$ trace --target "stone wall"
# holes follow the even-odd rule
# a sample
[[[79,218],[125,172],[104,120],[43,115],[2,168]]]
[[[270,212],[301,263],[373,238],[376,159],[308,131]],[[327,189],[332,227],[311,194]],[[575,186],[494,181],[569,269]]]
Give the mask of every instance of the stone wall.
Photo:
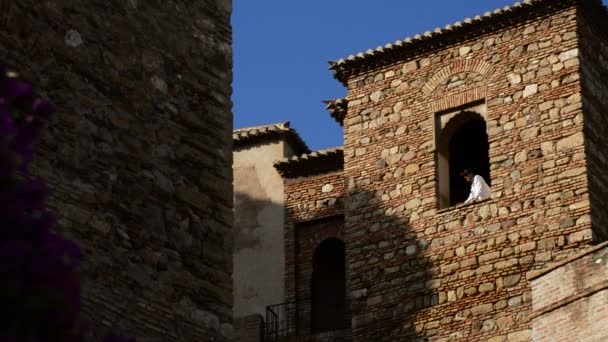
[[[296,256],[294,263],[297,265],[295,279],[296,284],[295,289],[295,296],[297,303],[298,323],[299,333],[304,334],[311,333],[312,280],[314,256],[317,248],[324,240],[331,238],[336,238],[343,241],[344,219],[342,215],[337,215],[318,220],[303,222],[295,224]]]
[[[608,37],[606,33],[608,29],[605,18],[605,13],[593,8],[582,7],[579,16],[580,56],[581,64],[581,78],[585,131],[584,129],[587,157],[589,189],[591,200],[591,217],[594,228],[595,240],[604,241],[608,239],[608,192],[608,176],[606,172],[608,168],[608,123],[608,82]]]
[[[0,56],[55,104],[57,112],[40,147],[34,167],[37,174],[48,180],[54,192],[50,208],[58,217],[60,231],[80,244],[84,253],[83,278],[84,312],[90,322],[94,337],[112,331],[137,337],[139,341],[227,341],[232,332],[232,159],[231,70],[232,66],[230,0],[214,0],[175,2],[90,0],[85,2],[69,0],[53,1],[4,1],[0,37]]]
[[[285,179],[285,208],[286,212],[285,259],[286,268],[285,277],[286,294],[285,302],[309,299],[309,289],[310,283],[303,279],[309,279],[312,271],[312,258],[305,259],[303,253],[309,256],[320,243],[327,238],[332,237],[342,238],[342,225],[313,225],[309,232],[296,231],[298,226],[302,227],[302,223],[318,220],[334,219],[344,214],[343,198],[344,182],[342,172],[332,172],[326,174],[290,179]],[[299,278],[303,282],[298,282]]]
[[[531,338],[530,322],[531,296],[526,273],[585,249],[592,241],[591,210],[587,178],[587,158],[583,140],[583,122],[577,34],[577,1],[538,1],[508,11],[472,28],[448,32],[412,47],[385,56],[380,51],[366,60],[354,60],[340,71],[348,86],[348,112],[345,119],[345,175],[347,183],[344,237],[347,245],[348,285],[353,313],[354,340],[412,340],[430,338],[434,340],[526,341]],[[435,137],[437,133],[436,114],[474,105],[486,103],[485,118],[490,147],[489,151],[492,199],[469,206],[439,209]],[[602,10],[599,1],[586,1],[597,10]]]
[[[316,249],[323,241],[329,238],[337,238],[343,241],[343,210],[343,191],[344,187],[343,174],[340,170],[324,174],[314,174],[297,178],[285,179],[285,201],[286,215],[285,256],[286,272],[285,276],[286,292],[285,302],[296,301],[297,316],[287,318],[297,324],[299,334],[311,334],[311,279],[313,268],[313,256]]]
[[[533,308],[532,315],[532,332],[533,340],[538,342],[571,341],[603,341],[608,340],[608,312],[606,308],[608,304],[608,243],[603,243],[595,248],[540,272],[530,275]]]

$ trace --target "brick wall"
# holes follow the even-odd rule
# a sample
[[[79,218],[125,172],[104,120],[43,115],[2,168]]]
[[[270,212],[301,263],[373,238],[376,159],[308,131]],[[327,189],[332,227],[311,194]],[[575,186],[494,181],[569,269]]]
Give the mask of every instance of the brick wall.
[[[536,274],[530,275],[533,303],[532,322],[533,341],[603,341],[608,339],[608,332],[606,328],[608,321],[608,274],[608,243],[604,243],[599,246]]]
[[[333,237],[343,239],[343,198],[344,180],[342,172],[333,172],[325,174],[291,179],[285,179],[285,201],[286,219],[285,256],[286,274],[285,278],[286,290],[286,301],[310,301],[310,279],[312,272],[312,257],[316,248],[323,240]],[[305,329],[300,332],[308,332],[310,327],[309,314],[311,309],[307,306],[298,308],[299,316],[298,324]]]
[[[178,2],[141,1],[41,1],[4,1],[0,38],[0,57],[53,101],[57,110],[36,157],[35,172],[49,182],[54,192],[50,207],[59,219],[59,231],[78,242],[84,253],[83,275],[84,312],[91,321],[93,336],[100,336],[109,330],[137,337],[139,341],[226,341],[232,330],[232,258],[232,174],[231,53],[230,0],[213,0]]]
[[[527,10],[515,9],[489,25],[480,25],[418,44],[419,48],[372,58],[369,62],[354,62],[347,80],[349,105],[345,121],[345,175],[347,184],[344,234],[347,247],[348,280],[355,340],[413,340],[417,338],[431,338],[435,341],[462,340],[525,341],[530,339],[530,287],[525,273],[587,248],[592,238],[591,212],[587,179],[587,158],[583,141],[583,113],[581,103],[576,1],[539,1]],[[478,101],[485,102],[492,189],[492,200],[465,207],[438,209],[435,114]],[[599,1],[588,1],[600,12]],[[461,81],[445,82],[456,74]],[[475,72],[475,77],[458,75]]]
[[[311,323],[311,284],[313,269],[313,258],[317,247],[325,240],[331,238],[336,238],[343,241],[344,218],[340,215],[318,220],[299,223],[295,225],[296,254],[295,263],[297,265],[296,276],[295,296],[298,303],[298,324],[302,333],[310,333]],[[347,318],[350,323],[350,317],[347,315]]]

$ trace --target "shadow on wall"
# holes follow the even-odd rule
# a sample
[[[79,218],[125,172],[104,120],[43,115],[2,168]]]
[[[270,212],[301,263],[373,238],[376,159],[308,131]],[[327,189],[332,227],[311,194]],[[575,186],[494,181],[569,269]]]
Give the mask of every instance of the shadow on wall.
[[[234,196],[234,209],[235,213],[234,220],[234,251],[236,252],[242,249],[251,248],[261,248],[261,243],[259,233],[260,225],[258,221],[258,215],[262,208],[273,205],[275,204],[267,200],[257,200],[244,193],[236,192]]]
[[[439,283],[433,279],[432,266],[435,260],[425,256],[425,251],[429,245],[429,241],[418,239],[416,233],[410,229],[410,215],[406,204],[398,201],[393,205],[387,205],[381,199],[383,194],[357,189],[351,191],[346,208],[347,213],[345,231],[347,270],[347,292],[351,306],[353,339],[359,341],[425,341],[422,327],[414,323],[424,321],[430,307],[445,301],[435,290]]]
[[[284,212],[284,206],[267,198],[255,198],[246,193],[240,192],[234,192],[234,223],[233,232],[234,236],[233,257],[234,264],[233,273],[235,333],[235,341],[258,341],[262,333],[260,325],[266,311],[266,306],[277,304],[284,301],[284,232],[283,228]]]
[[[439,283],[433,280],[432,266],[435,260],[425,256],[425,252],[430,242],[419,239],[410,229],[408,210],[387,206],[380,201],[381,194],[356,189],[345,203],[345,209],[349,212],[344,223],[343,239],[345,255],[346,281],[346,313],[339,309],[335,310],[351,318],[345,324],[352,329],[353,339],[359,341],[426,341],[426,332],[414,322],[425,322],[430,307],[447,301],[447,298],[441,298],[435,289]],[[285,302],[283,295],[277,301],[265,300],[259,290],[245,291],[253,286],[251,275],[257,273],[256,281],[262,279],[262,272],[268,273],[269,268],[279,263],[284,271],[283,261],[275,258],[265,249],[267,238],[257,221],[257,215],[264,208],[284,209],[279,205],[267,200],[254,199],[242,193],[235,193],[235,211],[244,210],[235,216],[235,253],[247,249],[254,249],[259,257],[272,259],[271,263],[252,259],[240,259],[248,263],[235,264],[234,284],[235,292],[235,304],[256,301],[262,305],[273,305]],[[285,317],[278,317],[277,326],[287,336],[297,335],[310,339],[314,335],[318,335],[314,341],[350,341],[339,329],[335,329],[338,334],[327,333],[328,329],[312,329],[313,322],[319,321],[311,316],[320,311],[309,307],[302,312],[292,312],[286,307]],[[263,333],[262,320],[266,319],[265,315],[259,316],[258,312],[238,316],[235,310],[235,341],[257,341]],[[318,265],[320,259],[315,260],[314,255],[324,252],[315,248],[309,261],[320,274],[323,270],[339,268],[331,254],[327,259],[330,264]],[[336,277],[314,281],[334,285],[332,290],[339,291],[340,286],[336,285]],[[274,284],[283,288],[285,276],[281,272],[280,284],[267,282],[263,289],[271,291]],[[296,300],[313,301],[313,296],[324,297],[314,291],[308,291],[309,297]],[[328,324],[334,321],[323,309],[323,322]],[[281,231],[280,247],[282,251],[285,235]],[[337,300],[324,303],[340,306],[342,302]],[[311,278],[309,283],[296,285],[311,287],[315,285]],[[294,269],[310,269],[303,265],[297,264]],[[336,242],[331,238],[320,241],[325,243]],[[319,335],[312,330],[327,331]],[[424,327],[427,331],[434,327]]]
[[[114,227],[119,234],[113,234],[111,244],[96,231],[87,231],[96,236],[105,249],[105,255],[89,254],[84,265],[87,278],[83,280],[84,305],[83,309],[87,317],[98,318],[91,321],[91,340],[97,340],[111,330],[124,332],[136,337],[138,341],[150,342],[163,341],[196,341],[208,336],[208,329],[219,330],[228,337],[231,328],[227,322],[229,311],[217,305],[219,301],[228,302],[227,273],[214,272],[214,267],[229,268],[224,257],[224,249],[228,245],[222,231],[186,208],[165,208],[151,200],[138,206],[133,206],[133,212],[143,218],[141,226],[131,225],[123,228],[119,222],[110,221],[108,227]],[[153,326],[141,322],[151,322],[156,312],[165,312],[167,307],[174,309],[167,312],[164,320],[155,321]],[[89,250],[93,248],[85,242],[82,249]]]

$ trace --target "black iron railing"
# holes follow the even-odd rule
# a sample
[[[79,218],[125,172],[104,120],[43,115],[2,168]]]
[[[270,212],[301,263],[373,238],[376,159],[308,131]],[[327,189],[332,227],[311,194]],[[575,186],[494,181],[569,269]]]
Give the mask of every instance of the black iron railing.
[[[269,306],[266,307],[266,313],[265,336],[266,341],[277,341],[281,338],[297,335],[297,306],[296,302],[288,302]]]
[[[310,307],[308,302],[288,302],[266,307],[265,332],[265,342],[345,342],[352,341],[350,329],[343,329],[319,333],[311,333],[310,324],[304,317],[308,316]]]

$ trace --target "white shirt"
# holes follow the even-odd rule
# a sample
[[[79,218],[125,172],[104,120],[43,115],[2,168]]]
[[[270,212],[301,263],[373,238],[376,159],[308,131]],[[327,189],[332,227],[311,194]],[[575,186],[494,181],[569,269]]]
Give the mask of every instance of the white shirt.
[[[474,175],[471,187],[470,194],[464,204],[468,204],[477,201],[481,201],[490,198],[491,194],[491,190],[490,188],[482,177],[478,175]]]

